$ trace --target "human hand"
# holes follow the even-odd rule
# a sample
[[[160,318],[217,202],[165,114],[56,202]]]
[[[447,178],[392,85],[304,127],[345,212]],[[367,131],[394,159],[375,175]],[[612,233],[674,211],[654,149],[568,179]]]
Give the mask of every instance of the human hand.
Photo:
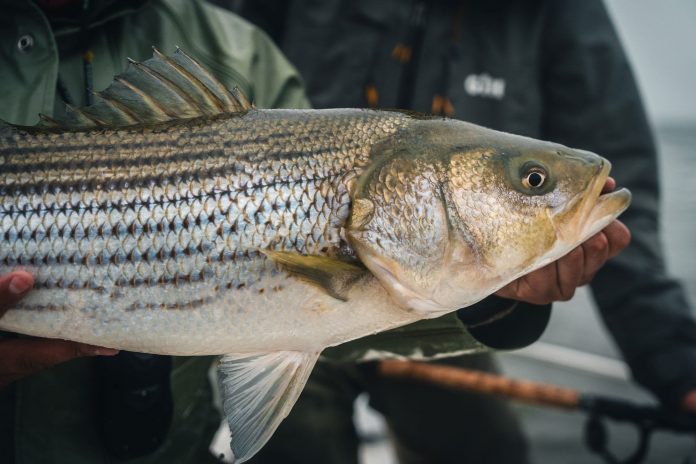
[[[21,378],[69,360],[80,357],[100,355],[117,355],[118,350],[97,347],[85,344],[70,341],[51,339],[25,338],[0,340],[0,388]],[[33,285],[33,279],[31,275],[25,272],[14,272],[0,277],[0,317],[26,295]]]
[[[539,305],[549,304],[555,301],[566,301],[572,298],[577,288],[590,282],[598,270],[611,258],[628,246],[631,236],[626,226],[618,220],[615,220],[604,229],[558,260],[544,267],[519,278],[502,288],[494,294],[501,297]],[[615,188],[615,181],[609,177],[602,192],[609,192]],[[696,409],[696,396],[693,404]]]
[[[692,414],[696,414],[696,389],[693,389],[686,394],[683,399],[682,404],[683,409]]]

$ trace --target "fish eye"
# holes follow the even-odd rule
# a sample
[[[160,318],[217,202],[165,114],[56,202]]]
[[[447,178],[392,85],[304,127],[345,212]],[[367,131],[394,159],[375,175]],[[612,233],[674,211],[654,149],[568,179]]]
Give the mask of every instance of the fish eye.
[[[547,178],[547,173],[543,168],[535,166],[529,169],[525,173],[522,178],[522,183],[525,188],[532,189],[538,189],[544,186],[545,182]]]

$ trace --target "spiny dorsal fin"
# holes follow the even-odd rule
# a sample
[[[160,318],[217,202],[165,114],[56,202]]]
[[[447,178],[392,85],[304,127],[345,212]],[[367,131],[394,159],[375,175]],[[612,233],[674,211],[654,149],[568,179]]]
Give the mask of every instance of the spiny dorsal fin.
[[[66,115],[64,119],[41,118],[40,126],[48,127],[79,128],[161,123],[161,122],[227,113],[243,112],[254,107],[238,88],[229,90],[201,65],[178,48],[172,56],[166,56],[154,48],[153,57],[141,63],[129,59],[128,67],[123,73],[116,76],[108,88],[96,94],[99,97],[94,105],[83,108],[66,107]]]

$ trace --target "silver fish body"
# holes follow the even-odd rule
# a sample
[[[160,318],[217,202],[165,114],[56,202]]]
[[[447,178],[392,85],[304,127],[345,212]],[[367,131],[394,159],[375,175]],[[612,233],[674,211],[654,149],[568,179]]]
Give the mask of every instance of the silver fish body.
[[[172,354],[212,354],[266,350],[275,343],[288,347],[324,346],[375,331],[373,326],[355,329],[344,317],[341,323],[332,316],[343,302],[318,294],[315,288],[284,275],[259,250],[270,250],[334,256],[349,249],[341,235],[350,211],[350,190],[369,161],[372,147],[413,122],[400,113],[358,110],[295,111],[291,110],[252,110],[241,116],[206,118],[161,126],[61,132],[7,127],[0,132],[0,274],[22,268],[35,275],[35,290],[0,321],[1,328],[41,336],[58,337],[125,349]],[[413,320],[409,315],[387,310],[389,327]],[[303,300],[318,299],[305,308]],[[317,328],[315,337],[307,327]]]

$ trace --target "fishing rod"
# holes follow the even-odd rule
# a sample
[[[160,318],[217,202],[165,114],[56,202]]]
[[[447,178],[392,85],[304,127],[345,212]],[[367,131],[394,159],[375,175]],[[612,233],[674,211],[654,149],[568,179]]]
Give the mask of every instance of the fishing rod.
[[[379,370],[383,376],[409,379],[426,382],[453,389],[460,389],[503,397],[523,402],[569,410],[585,411],[588,415],[584,431],[584,440],[587,447],[609,464],[638,464],[644,461],[648,451],[652,433],[658,429],[681,433],[696,434],[696,416],[667,410],[658,406],[636,404],[632,402],[610,397],[583,393],[570,388],[524,380],[511,379],[500,375],[455,367],[407,361],[385,360],[380,363]],[[639,430],[639,440],[636,448],[627,458],[619,459],[609,450],[609,437],[605,421],[607,419],[632,424]]]

